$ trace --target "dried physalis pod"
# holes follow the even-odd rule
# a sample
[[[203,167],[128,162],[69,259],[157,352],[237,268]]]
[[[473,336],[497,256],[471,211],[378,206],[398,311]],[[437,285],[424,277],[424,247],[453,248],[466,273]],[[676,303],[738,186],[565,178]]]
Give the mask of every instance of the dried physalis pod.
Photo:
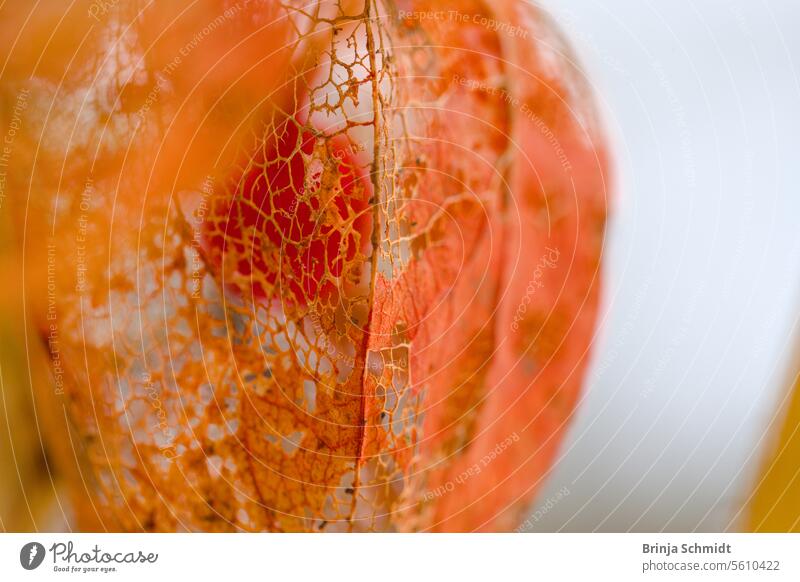
[[[587,83],[554,26],[539,10],[520,0],[380,1],[199,0],[188,6],[125,1],[37,7],[21,33],[32,35],[21,54],[7,46],[13,65],[3,83],[4,97],[25,96],[26,106],[12,158],[15,218],[26,263],[29,304],[48,354],[56,390],[43,389],[38,399],[71,489],[78,527],[130,531],[443,531],[504,530],[516,528],[550,467],[579,395],[595,330],[608,192],[606,154]]]

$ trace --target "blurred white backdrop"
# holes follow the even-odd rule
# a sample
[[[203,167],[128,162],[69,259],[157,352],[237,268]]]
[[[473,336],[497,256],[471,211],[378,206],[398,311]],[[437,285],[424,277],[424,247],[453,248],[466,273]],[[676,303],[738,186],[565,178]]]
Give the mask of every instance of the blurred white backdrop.
[[[785,391],[786,368],[800,311],[800,78],[800,0],[759,0],[547,0],[542,3],[570,38],[598,95],[616,155],[617,198],[607,257],[604,322],[587,388],[561,455],[534,507],[530,531],[712,531],[735,528],[734,516],[750,492],[764,443],[765,429]]]

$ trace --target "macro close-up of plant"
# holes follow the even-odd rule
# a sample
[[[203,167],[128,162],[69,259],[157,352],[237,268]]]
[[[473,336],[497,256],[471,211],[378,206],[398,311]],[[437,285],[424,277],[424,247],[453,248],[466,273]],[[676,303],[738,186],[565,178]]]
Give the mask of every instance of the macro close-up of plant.
[[[551,465],[580,394],[597,322],[601,260],[611,188],[605,146],[588,83],[567,45],[544,12],[519,0],[434,2],[223,0],[155,4],[126,0],[117,2],[46,2],[0,23],[7,58],[1,81],[6,124],[18,117],[5,187],[17,194],[3,201],[15,227],[9,253],[23,265],[28,354],[32,365],[37,426],[46,443],[48,469],[58,473],[56,514],[69,528],[93,531],[510,531],[519,526]]]
[[[800,572],[794,533],[800,531],[800,195],[800,38],[791,27],[800,17],[798,0],[570,0],[5,0],[0,15],[0,580],[67,575],[119,580],[271,577],[332,582],[379,576],[386,582],[418,577],[466,580],[514,579],[531,572],[545,580],[644,579],[660,573],[684,580],[741,579],[797,580]]]

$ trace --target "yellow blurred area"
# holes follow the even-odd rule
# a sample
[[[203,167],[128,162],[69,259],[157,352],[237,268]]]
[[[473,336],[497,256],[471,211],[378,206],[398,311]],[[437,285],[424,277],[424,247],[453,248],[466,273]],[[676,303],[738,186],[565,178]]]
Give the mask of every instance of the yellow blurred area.
[[[32,382],[47,381],[44,369],[39,343],[25,338],[20,269],[20,262],[13,251],[13,237],[8,212],[0,206],[0,328],[0,531],[22,531],[63,529],[63,524],[59,524],[59,511],[55,510],[55,488],[48,470],[38,422],[33,403]],[[29,358],[32,365],[33,375],[29,375]]]
[[[786,401],[785,409],[776,414],[778,428],[765,461],[750,507],[748,530],[758,532],[800,532],[800,371],[793,378],[794,389]]]
[[[20,154],[20,144],[4,142],[5,155],[0,196],[0,531],[57,531],[67,529],[68,506],[58,499],[62,483],[45,449],[46,407],[34,405],[37,394],[48,393],[50,379],[43,345],[28,320],[26,329],[22,260],[19,250],[22,233],[11,208],[22,196],[11,184],[11,168]],[[68,7],[57,0],[44,0],[24,7],[12,2],[0,4],[0,79],[4,86],[29,78],[34,71],[43,76],[59,78],[92,24],[85,17],[89,1],[79,0]],[[0,103],[0,130],[4,137],[8,135],[14,103],[13,92],[4,89]]]

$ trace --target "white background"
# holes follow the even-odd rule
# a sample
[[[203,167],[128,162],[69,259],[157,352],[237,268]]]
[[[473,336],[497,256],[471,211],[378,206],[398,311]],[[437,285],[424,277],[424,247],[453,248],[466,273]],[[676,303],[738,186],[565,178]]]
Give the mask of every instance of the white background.
[[[757,468],[765,429],[785,391],[787,356],[793,348],[794,327],[800,312],[800,80],[800,0],[548,0],[543,3],[570,37],[596,90],[616,152],[618,197],[607,257],[606,320],[587,391],[560,460],[536,505],[532,531],[720,530],[726,528],[749,493]],[[554,504],[546,500],[565,486],[570,494]]]

